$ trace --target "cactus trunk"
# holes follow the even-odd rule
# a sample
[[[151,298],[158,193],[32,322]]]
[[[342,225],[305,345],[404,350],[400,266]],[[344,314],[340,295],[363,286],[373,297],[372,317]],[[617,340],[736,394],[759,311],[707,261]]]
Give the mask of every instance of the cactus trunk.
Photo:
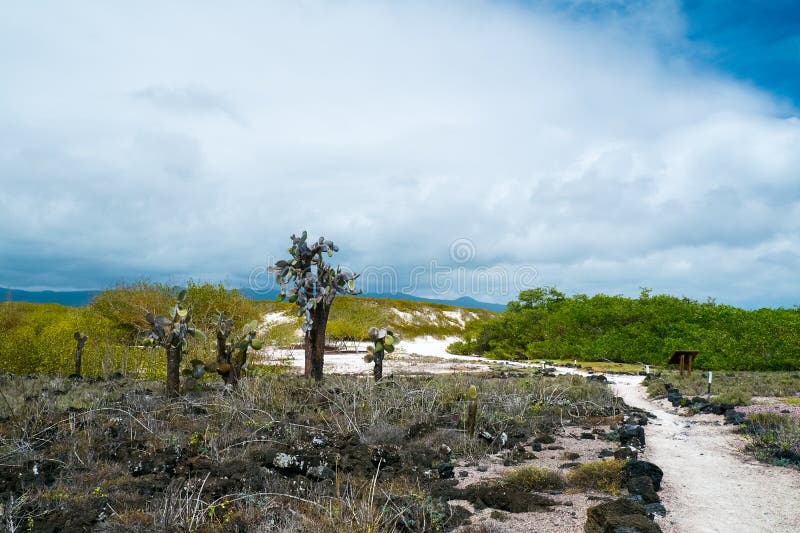
[[[376,382],[380,381],[382,378],[382,366],[384,355],[384,350],[375,350],[374,355],[374,368],[373,370],[375,383]]]
[[[226,346],[228,335],[222,331],[218,329],[216,334],[217,338],[217,361],[219,364],[228,362],[228,358],[227,353]]]
[[[74,375],[79,378],[81,377],[82,365],[82,354],[83,346],[79,342],[79,344],[75,351],[74,358]]]
[[[467,394],[469,401],[467,411],[466,429],[468,436],[473,436],[475,432],[477,420],[478,404],[478,397],[477,388],[473,385],[468,388]]]
[[[166,393],[168,397],[177,397],[180,393],[180,374],[181,350],[179,347],[169,346],[166,348],[167,354],[167,368]]]
[[[329,307],[323,304],[320,304],[315,307],[312,327],[306,332],[304,340],[305,360],[305,377],[312,377],[317,381],[321,381],[323,376],[324,356],[326,329],[329,311]]]

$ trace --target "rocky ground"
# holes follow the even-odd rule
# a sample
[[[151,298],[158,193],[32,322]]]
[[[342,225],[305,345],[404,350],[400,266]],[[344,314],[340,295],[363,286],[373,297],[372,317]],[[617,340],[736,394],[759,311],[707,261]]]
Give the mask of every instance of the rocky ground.
[[[597,505],[608,511],[628,492],[643,503],[657,502],[658,469],[630,458],[636,454],[622,444],[640,446],[643,415],[614,399],[600,378],[590,381],[578,376],[548,376],[504,371],[479,375],[391,378],[376,386],[370,379],[330,375],[321,387],[298,377],[280,375],[246,379],[231,393],[212,380],[177,401],[162,397],[163,384],[116,377],[99,380],[3,376],[0,424],[0,518],[5,529],[43,531],[441,531],[581,531]],[[555,477],[555,484],[539,486],[509,481],[508,474],[531,465]],[[466,391],[471,384],[478,388],[480,405],[474,437],[465,433]],[[599,525],[615,518],[601,513],[593,519]],[[636,507],[639,518],[650,524],[643,507]],[[597,486],[595,477],[609,483]]]

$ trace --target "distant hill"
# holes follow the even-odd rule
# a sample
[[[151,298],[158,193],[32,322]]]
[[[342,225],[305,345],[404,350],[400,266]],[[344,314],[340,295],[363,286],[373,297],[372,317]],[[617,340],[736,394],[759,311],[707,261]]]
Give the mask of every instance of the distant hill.
[[[55,303],[67,306],[76,307],[88,305],[93,297],[102,291],[91,290],[81,291],[27,291],[0,287],[0,294],[4,300],[38,303]],[[501,313],[507,306],[500,304],[483,302],[466,296],[451,300],[424,298],[402,293],[392,294],[380,294],[370,293],[362,296],[372,298],[382,298],[442,304],[465,308],[483,309]],[[240,292],[247,297],[257,300],[274,300],[278,294],[276,290],[259,293],[247,288],[241,288]]]
[[[0,295],[3,301],[14,301],[36,303],[55,303],[67,306],[76,307],[84,306],[89,304],[94,296],[101,292],[89,290],[83,291],[29,291],[14,289],[0,287]]]
[[[506,304],[498,304],[479,301],[466,296],[451,300],[441,299],[433,299],[420,297],[403,293],[384,294],[374,293],[364,293],[358,297],[413,301],[418,302],[443,304],[457,307],[479,309],[483,309],[495,312],[501,312],[505,310]],[[243,295],[256,300],[274,300],[278,294],[277,290],[262,292],[256,292],[247,288],[243,288],[239,290]]]

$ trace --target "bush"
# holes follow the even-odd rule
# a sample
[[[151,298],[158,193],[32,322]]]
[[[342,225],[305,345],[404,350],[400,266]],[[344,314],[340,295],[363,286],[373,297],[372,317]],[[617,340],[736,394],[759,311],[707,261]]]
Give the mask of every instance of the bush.
[[[780,465],[793,464],[800,465],[800,420],[780,414],[770,413],[757,413],[749,416],[743,428],[748,437],[747,449],[753,453],[756,458],[762,461]]]
[[[524,491],[535,491],[558,490],[563,489],[566,485],[566,480],[563,474],[559,472],[531,465],[520,468],[507,473],[504,477],[505,482],[518,488]]]
[[[566,479],[568,487],[574,490],[594,490],[614,494],[618,494],[623,480],[623,472],[625,465],[625,461],[619,460],[610,460],[608,461],[597,461],[580,464],[580,466],[568,472]]]
[[[120,369],[113,358],[113,348],[119,340],[119,334],[111,321],[88,308],[75,308],[52,304],[38,304],[14,302],[0,303],[0,321],[4,326],[0,331],[0,372],[21,373],[70,374],[73,370],[73,356],[76,345],[73,336],[77,330],[89,336],[83,354],[83,373],[90,376]]]
[[[104,291],[95,297],[90,306],[95,311],[112,322],[126,337],[129,344],[135,344],[142,330],[149,330],[149,326],[144,319],[145,313],[150,312],[156,315],[166,315],[173,306],[180,288],[143,282],[130,285],[121,285],[113,289]],[[234,319],[234,327],[238,328],[252,320],[260,318],[259,309],[255,302],[243,296],[236,290],[225,289],[223,285],[199,284],[190,282],[186,288],[185,304],[191,309],[193,325],[202,331],[209,332],[213,330],[212,318],[223,312]]]
[[[749,405],[752,399],[752,395],[748,392],[744,390],[728,390],[721,394],[714,396],[712,396],[711,401],[717,403],[731,404],[738,406],[744,406]]]

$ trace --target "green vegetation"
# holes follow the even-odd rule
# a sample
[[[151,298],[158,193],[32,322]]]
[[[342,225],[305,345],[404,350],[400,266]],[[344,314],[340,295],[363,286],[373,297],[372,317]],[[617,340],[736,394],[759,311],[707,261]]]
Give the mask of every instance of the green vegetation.
[[[585,490],[595,490],[614,494],[618,494],[623,480],[623,472],[625,467],[626,461],[616,460],[603,460],[584,463],[569,471],[566,476],[567,485],[574,491]]]
[[[601,360],[658,365],[665,364],[671,352],[677,349],[696,349],[701,352],[694,365],[699,369],[752,370],[800,370],[800,309],[764,309],[749,311],[709,301],[704,303],[665,295],[653,296],[645,289],[637,299],[599,294],[592,297],[584,295],[567,296],[551,287],[522,291],[517,301],[509,303],[506,311],[492,318],[468,324],[463,341],[452,344],[450,350],[455,353],[483,355],[499,359],[530,359]]]
[[[505,474],[503,479],[505,483],[516,487],[526,492],[537,491],[561,490],[566,487],[566,480],[563,474],[560,472],[532,465],[528,465],[511,471]]]
[[[504,482],[525,491],[539,491],[560,490],[566,488],[573,492],[592,490],[614,494],[618,494],[623,481],[623,473],[626,462],[622,460],[600,460],[581,464],[564,475],[560,472],[532,465],[519,468],[509,472],[503,477]]]
[[[28,374],[38,373],[68,375],[74,371],[75,332],[79,331],[89,337],[82,351],[82,374],[86,376],[108,375],[115,372],[159,380],[166,375],[166,361],[162,350],[142,346],[146,333],[153,328],[145,319],[148,312],[155,314],[173,305],[180,290],[168,286],[141,282],[136,284],[120,286],[100,293],[89,306],[79,308],[67,307],[56,304],[35,304],[11,301],[0,303],[0,372]],[[221,311],[232,317],[237,328],[260,316],[258,305],[233,290],[228,290],[219,285],[189,283],[183,305],[192,310],[192,322],[199,331],[212,331],[214,318]],[[185,351],[190,357],[203,359],[213,347],[207,342],[195,342]]]
[[[800,419],[785,415],[769,413],[758,413],[749,415],[743,428],[748,440],[747,449],[759,460],[781,466],[793,464],[800,467]]]
[[[145,335],[152,327],[145,319],[147,311],[155,315],[174,305],[179,289],[165,285],[140,282],[107,290],[99,294],[88,307],[77,308],[58,305],[9,302],[0,303],[0,372],[23,373],[70,374],[74,370],[75,332],[80,331],[89,337],[82,354],[82,374],[89,377],[119,372],[128,375],[157,379],[165,377],[166,365],[163,352],[142,346]],[[479,309],[462,309],[441,304],[388,299],[339,296],[331,309],[326,334],[329,344],[340,345],[350,342],[368,340],[368,327],[375,323],[385,324],[399,339],[427,335],[442,337],[462,334],[464,322],[489,319],[494,313]],[[187,360],[210,361],[209,355],[218,351],[214,337],[220,312],[233,321],[232,327],[235,332],[267,313],[283,313],[288,320],[270,324],[257,338],[265,345],[287,348],[303,342],[297,334],[303,319],[296,316],[296,305],[288,302],[250,300],[235,290],[229,290],[220,285],[189,283],[183,305],[191,310],[193,327],[208,334],[209,340],[192,342],[186,348]]]
[[[800,375],[796,372],[713,372],[712,400],[721,403],[730,403],[736,405],[747,405],[753,396],[790,396],[800,393]],[[655,398],[662,398],[666,396],[664,384],[668,383],[675,387],[685,396],[705,396],[707,392],[707,376],[700,372],[696,372],[689,376],[680,377],[677,372],[669,371],[652,377],[647,386],[648,395]]]

